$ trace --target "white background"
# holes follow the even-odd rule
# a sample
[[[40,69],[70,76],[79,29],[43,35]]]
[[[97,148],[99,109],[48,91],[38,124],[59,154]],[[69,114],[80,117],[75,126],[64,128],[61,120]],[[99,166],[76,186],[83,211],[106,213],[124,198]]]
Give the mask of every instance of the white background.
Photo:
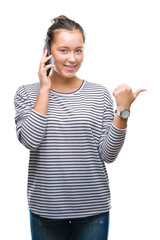
[[[37,73],[44,43],[44,39],[48,28],[51,24],[50,20],[62,14],[76,21],[82,25],[86,34],[85,59],[81,69],[77,75],[89,81],[99,83],[107,87],[111,93],[119,85],[125,83],[132,87],[133,91],[139,88],[144,88],[148,90],[140,94],[132,106],[125,143],[116,161],[110,165],[106,165],[109,175],[112,198],[112,206],[110,220],[109,240],[150,240],[160,240],[160,176],[159,153],[160,143],[159,138],[160,134],[159,123],[160,119],[159,108],[160,55],[160,8],[158,0],[117,0],[79,1],[73,0],[47,1],[26,1],[14,0],[1,3],[0,10],[1,38],[0,78],[1,140],[0,183],[1,184],[0,211],[1,224],[0,239],[6,240],[10,239],[23,240],[31,240],[26,190],[27,192],[27,177],[29,153],[27,149],[19,143],[16,137],[14,118],[15,114],[13,98],[17,89],[20,85],[39,81]]]

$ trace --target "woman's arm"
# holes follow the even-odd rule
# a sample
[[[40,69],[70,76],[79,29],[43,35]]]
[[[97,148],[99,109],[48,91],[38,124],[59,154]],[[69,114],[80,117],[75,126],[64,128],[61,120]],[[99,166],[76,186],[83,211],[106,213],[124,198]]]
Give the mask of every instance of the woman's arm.
[[[110,95],[108,91],[105,91],[104,102],[105,102],[103,122],[102,131],[99,143],[99,153],[101,157],[101,159],[108,163],[110,163],[114,161],[117,157],[123,145],[125,139],[127,127],[127,119],[124,119],[118,116],[114,116],[113,106],[113,102]],[[115,95],[117,105],[117,109],[120,111],[126,109],[130,110],[131,103],[135,100],[139,93],[145,90],[138,90],[133,94],[130,88],[126,85],[120,85],[113,93],[114,97]]]
[[[49,90],[47,88],[43,88],[41,87],[39,91],[39,92],[36,103],[35,104],[33,110],[34,110],[39,113],[46,116],[47,114],[48,107],[49,95]]]
[[[19,140],[23,145],[29,149],[30,149],[34,150],[38,148],[44,136],[47,123],[47,114],[49,95],[49,91],[51,84],[50,78],[48,77],[47,76],[47,69],[56,66],[54,65],[47,65],[45,68],[45,62],[49,60],[52,56],[46,57],[47,52],[46,50],[43,54],[42,60],[41,60],[39,68],[40,88],[38,96],[36,102],[34,106],[25,87],[23,86],[19,87],[14,98],[14,104],[16,112],[15,122],[16,124],[16,130],[17,136]]]
[[[18,88],[14,97],[14,105],[16,113],[15,119],[16,127],[16,131],[18,140],[27,148],[31,150],[34,150],[38,148],[43,138],[45,132],[47,121],[47,116],[39,113],[33,109],[34,104],[31,100],[29,96],[29,94],[27,86],[22,86]]]
[[[47,71],[49,68],[53,68],[56,66],[50,64],[46,66],[45,65],[45,64],[48,60],[52,58],[52,55],[48,56],[50,57],[46,57],[47,55],[47,49],[45,49],[45,50],[42,57],[40,64],[38,73],[40,81],[40,88],[37,100],[35,104],[33,109],[39,113],[45,115],[47,115],[48,104],[49,98],[49,92],[51,88],[51,81],[49,76],[47,76]]]

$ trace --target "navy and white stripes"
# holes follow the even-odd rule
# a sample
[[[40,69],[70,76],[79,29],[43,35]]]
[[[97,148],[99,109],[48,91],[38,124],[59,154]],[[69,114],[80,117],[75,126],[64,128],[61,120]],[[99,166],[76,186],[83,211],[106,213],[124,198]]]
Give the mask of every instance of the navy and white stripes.
[[[35,213],[43,217],[58,219],[69,218],[76,218],[89,216],[105,212],[110,209],[110,193],[108,177],[105,162],[110,163],[115,160],[124,142],[126,133],[126,129],[118,129],[112,124],[114,116],[113,111],[113,101],[107,89],[102,85],[84,80],[81,86],[78,90],[71,93],[61,93],[50,90],[47,116],[40,114],[33,109],[35,103],[38,96],[40,85],[39,83],[30,84],[19,87],[14,98],[14,102],[16,111],[16,117],[15,117],[17,136],[20,142],[30,150],[30,156],[28,176],[28,199],[29,209]]]

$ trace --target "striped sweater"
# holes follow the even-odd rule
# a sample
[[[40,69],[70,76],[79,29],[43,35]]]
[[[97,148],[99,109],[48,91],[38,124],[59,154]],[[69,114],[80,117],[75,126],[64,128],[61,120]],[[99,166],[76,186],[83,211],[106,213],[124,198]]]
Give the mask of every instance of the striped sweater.
[[[126,129],[118,129],[112,124],[114,116],[113,111],[113,101],[107,88],[99,84],[83,80],[80,88],[73,92],[67,93],[60,93],[50,89],[47,115],[43,115],[33,110],[34,105],[37,99],[40,87],[40,83],[23,85],[18,88],[14,97],[14,104],[16,112],[15,120],[17,137],[22,144],[30,150],[30,154],[28,174],[28,183],[27,192],[29,209],[33,212],[43,217],[54,219],[67,219],[85,217],[98,214],[109,211],[111,202],[109,182],[105,163],[110,163],[114,161],[121,149],[125,139]]]

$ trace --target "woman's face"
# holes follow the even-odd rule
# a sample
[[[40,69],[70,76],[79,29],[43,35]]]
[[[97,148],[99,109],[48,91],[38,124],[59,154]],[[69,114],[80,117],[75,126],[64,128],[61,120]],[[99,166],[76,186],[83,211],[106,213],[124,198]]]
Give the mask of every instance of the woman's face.
[[[53,55],[56,67],[56,72],[62,77],[66,78],[70,78],[74,77],[76,73],[79,69],[83,60],[83,37],[80,31],[78,30],[68,31],[70,30],[58,30],[58,32],[56,33],[54,42],[52,43],[50,48],[51,50],[51,54]]]

